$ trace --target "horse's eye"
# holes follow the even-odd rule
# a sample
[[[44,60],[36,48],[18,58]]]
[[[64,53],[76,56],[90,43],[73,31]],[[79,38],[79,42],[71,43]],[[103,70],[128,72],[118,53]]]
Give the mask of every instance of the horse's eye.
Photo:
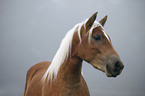
[[[102,39],[101,35],[100,34],[96,34],[98,35],[93,36],[94,39],[98,41]]]

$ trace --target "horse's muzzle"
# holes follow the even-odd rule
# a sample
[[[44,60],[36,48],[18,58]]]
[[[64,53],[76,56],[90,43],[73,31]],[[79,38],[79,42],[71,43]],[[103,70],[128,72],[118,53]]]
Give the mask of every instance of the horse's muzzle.
[[[116,61],[112,63],[114,64],[107,64],[106,67],[106,75],[109,77],[115,77],[119,75],[122,71],[124,67],[123,63],[119,60],[114,60]]]

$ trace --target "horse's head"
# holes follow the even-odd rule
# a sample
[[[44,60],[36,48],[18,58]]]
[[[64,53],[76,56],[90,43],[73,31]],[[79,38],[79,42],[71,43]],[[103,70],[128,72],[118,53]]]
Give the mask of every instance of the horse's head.
[[[78,46],[78,54],[80,58],[86,61],[91,64],[91,65],[97,69],[101,70],[101,71],[105,72],[108,77],[115,77],[120,74],[124,66],[121,60],[120,59],[119,55],[117,53],[114,49],[112,45],[111,41],[108,35],[104,32],[103,27],[107,19],[107,16],[106,16],[98,22],[96,20],[95,22],[97,13],[96,13],[92,15],[81,28],[80,31],[80,36],[81,40],[79,45]]]

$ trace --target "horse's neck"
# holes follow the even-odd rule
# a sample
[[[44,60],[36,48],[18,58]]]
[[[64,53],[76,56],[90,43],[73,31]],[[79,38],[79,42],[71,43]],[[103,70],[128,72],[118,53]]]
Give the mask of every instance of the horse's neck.
[[[69,55],[70,55],[68,59],[67,58],[66,63],[63,64],[60,69],[60,74],[62,72],[64,75],[64,77],[66,81],[70,81],[71,83],[71,81],[75,82],[80,80],[81,74],[82,62],[83,60],[77,56],[77,46],[79,43],[80,42],[78,36],[78,32],[75,32],[73,36],[71,52]]]
[[[52,96],[59,96],[57,95],[64,96],[70,96],[71,93],[71,96],[89,96],[89,92],[86,84],[84,79],[83,78],[81,74],[82,62],[83,60],[77,55],[77,51],[78,51],[76,46],[78,45],[79,41],[78,37],[75,36],[77,36],[77,32],[76,34],[75,32],[71,48],[71,54],[68,55],[70,55],[66,60],[60,67],[56,78],[54,79],[56,80],[50,81],[50,82],[46,80],[46,81],[43,87],[44,94],[55,94]]]
[[[66,63],[62,64],[61,68],[60,69],[58,74],[58,78],[60,78],[60,79],[65,81],[65,82],[70,84],[74,84],[78,82],[80,82],[81,76],[82,61],[79,57],[72,57],[68,59],[67,59]]]
[[[77,56],[77,47],[76,47],[79,43],[80,42],[78,37],[78,33],[76,32],[75,31],[72,44],[71,53],[69,57],[60,68],[58,75],[59,78],[59,75],[62,79],[63,77],[63,80],[67,80],[65,82],[75,83],[80,81],[81,75],[82,62],[83,60]]]

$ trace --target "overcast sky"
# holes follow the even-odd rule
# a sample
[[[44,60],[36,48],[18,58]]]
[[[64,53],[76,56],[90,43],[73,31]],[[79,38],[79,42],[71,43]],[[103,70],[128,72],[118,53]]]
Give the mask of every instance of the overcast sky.
[[[83,66],[83,70],[84,76],[90,90],[91,96],[145,96],[145,0],[38,0],[0,0],[0,96],[23,96],[26,76],[27,70],[33,65],[39,62],[44,61],[51,61],[57,50],[61,41],[67,32],[76,24],[90,17],[94,12],[98,11],[98,15],[97,20],[99,20],[108,14],[108,19],[105,26],[105,31],[111,38],[114,48],[116,49],[124,63],[125,67],[121,75],[116,78],[109,78],[103,73],[95,69],[88,63],[84,62]]]

